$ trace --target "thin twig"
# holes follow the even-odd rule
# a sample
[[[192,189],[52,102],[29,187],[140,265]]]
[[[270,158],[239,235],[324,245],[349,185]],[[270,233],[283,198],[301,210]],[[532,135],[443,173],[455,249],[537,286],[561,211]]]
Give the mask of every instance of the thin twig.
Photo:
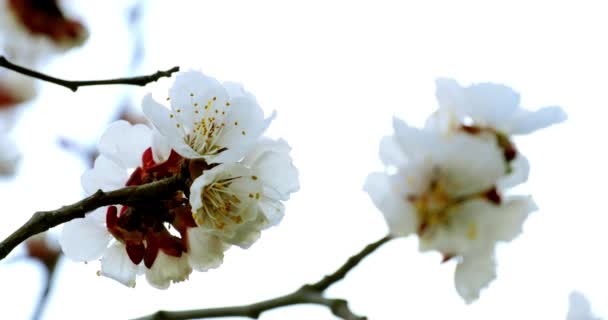
[[[7,256],[15,247],[33,235],[46,231],[53,227],[77,218],[83,218],[85,214],[98,208],[109,205],[118,204],[126,205],[139,203],[149,199],[157,199],[164,196],[168,197],[174,194],[175,190],[182,187],[183,181],[179,175],[142,185],[129,187],[107,192],[100,190],[88,197],[71,205],[64,206],[59,209],[51,211],[43,211],[37,212],[22,226],[0,243],[0,260]]]
[[[80,87],[84,86],[107,85],[123,84],[128,85],[144,86],[151,82],[154,82],[163,77],[171,77],[172,74],[179,71],[179,67],[177,66],[165,71],[158,71],[153,74],[127,78],[123,78],[99,80],[94,80],[74,81],[66,80],[50,76],[12,63],[3,56],[0,56],[0,67],[4,67],[10,70],[35,78],[48,82],[63,86],[75,92]]]
[[[324,291],[335,283],[343,279],[347,273],[360,263],[362,260],[381,246],[392,239],[391,235],[385,237],[375,242],[368,245],[361,251],[347,260],[338,270],[326,276],[321,280],[315,283],[304,285],[294,292],[285,295],[251,304],[245,305],[181,311],[158,311],[154,313],[134,320],[180,320],[193,319],[212,318],[236,316],[258,319],[263,312],[281,307],[299,304],[315,304],[324,306],[330,309],[334,315],[346,320],[363,320],[368,318],[354,314],[349,308],[347,301],[342,299],[333,299],[324,297]]]

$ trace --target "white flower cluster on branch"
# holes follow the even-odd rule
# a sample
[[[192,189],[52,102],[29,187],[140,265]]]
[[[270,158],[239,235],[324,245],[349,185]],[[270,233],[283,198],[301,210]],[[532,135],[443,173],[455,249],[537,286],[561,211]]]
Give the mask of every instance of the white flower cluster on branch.
[[[158,103],[149,95],[144,98],[143,111],[154,125],[154,129],[141,125],[131,125],[123,121],[113,123],[100,140],[98,157],[93,168],[82,175],[82,184],[88,194],[144,184],[173,176],[183,176],[185,188],[176,192],[172,198],[126,206],[112,206],[101,208],[80,219],[65,224],[61,240],[62,247],[66,255],[76,261],[88,261],[101,258],[101,274],[133,287],[138,274],[144,274],[151,285],[164,289],[172,283],[185,280],[192,270],[204,271],[221,265],[225,251],[233,244],[246,249],[258,239],[262,230],[279,223],[284,213],[283,201],[288,200],[291,193],[299,189],[298,172],[292,163],[289,145],[283,140],[272,140],[262,135],[274,117],[265,118],[254,97],[239,85],[231,83],[222,83],[199,72],[190,71],[178,74],[169,95],[171,110]]]
[[[519,94],[504,85],[485,83],[463,87],[452,79],[438,79],[436,93],[440,108],[430,116],[423,128],[415,128],[398,119],[394,119],[394,135],[383,138],[380,147],[380,157],[386,167],[386,171],[369,174],[364,187],[374,203],[384,215],[392,234],[399,236],[418,235],[420,251],[437,251],[443,255],[445,261],[457,258],[455,281],[456,290],[465,301],[470,303],[478,298],[481,289],[485,287],[496,277],[495,244],[500,241],[507,242],[517,237],[528,214],[538,208],[530,196],[511,195],[509,189],[527,181],[529,168],[528,161],[512,141],[512,135],[526,134],[565,120],[567,115],[558,107],[546,107],[533,112],[520,108]]]

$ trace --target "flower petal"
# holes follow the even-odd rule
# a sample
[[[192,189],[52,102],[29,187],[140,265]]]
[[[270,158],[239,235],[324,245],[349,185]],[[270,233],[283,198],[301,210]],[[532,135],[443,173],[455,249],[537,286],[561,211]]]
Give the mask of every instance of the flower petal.
[[[101,274],[117,281],[129,287],[135,287],[136,279],[139,270],[138,266],[133,263],[128,256],[124,244],[116,242],[106,249],[101,260]]]
[[[187,256],[183,254],[181,257],[175,257],[167,255],[161,250],[155,260],[154,263],[150,269],[146,270],[146,280],[154,287],[160,289],[167,289],[172,282],[174,283],[183,281],[188,279],[188,277],[192,270],[188,262]]]
[[[142,155],[146,149],[150,147],[151,143],[151,130],[147,126],[140,124],[132,125],[122,119],[111,124],[102,136],[98,145],[99,152],[113,161],[123,169],[134,168],[140,165]]]
[[[202,228],[188,228],[188,257],[191,267],[198,271],[207,271],[207,270],[219,267],[223,262],[224,252],[228,247],[225,243],[220,240],[217,236],[214,236]]]
[[[93,169],[85,171],[81,177],[81,183],[86,193],[90,195],[94,193],[98,190],[109,191],[118,189],[123,187],[127,181],[129,177],[125,168],[121,167],[104,155],[99,155],[95,161]]]
[[[274,150],[290,150],[278,144],[277,147],[269,150],[259,155],[251,165],[253,173],[252,179],[260,179],[264,186],[277,192],[280,197],[274,199],[281,200],[288,200],[291,193],[295,192],[299,190],[299,174],[297,168],[293,165],[292,160],[288,153]],[[282,140],[276,144],[286,143]],[[268,146],[263,146],[267,148]]]
[[[511,173],[499,179],[497,183],[497,188],[500,190],[505,190],[516,186],[527,181],[529,174],[530,166],[527,158],[520,153],[518,153],[515,159],[509,163]]]
[[[471,303],[478,299],[481,290],[489,285],[490,282],[496,278],[496,265],[493,253],[493,251],[482,254],[473,256],[467,256],[463,257],[462,261],[457,265],[455,273],[455,283],[456,289],[460,296],[464,299],[466,303]]]
[[[231,162],[240,160],[253,146],[266,129],[272,119],[264,119],[264,113],[255,100],[244,97],[241,97],[231,100],[231,104],[227,109],[229,110],[225,120],[225,126],[216,144],[227,149],[227,150],[215,156],[208,158],[211,163]]]
[[[465,89],[468,109],[466,113],[474,122],[482,126],[488,126],[502,130],[502,125],[516,113],[519,109],[520,97],[518,93],[511,88],[505,85],[490,83],[480,83],[469,86]]]
[[[90,261],[99,258],[103,253],[111,240],[111,236],[107,230],[105,224],[94,217],[88,216],[84,218],[72,220],[64,224],[60,239],[59,240],[63,251],[68,258],[75,261]],[[94,213],[104,213],[105,207],[94,210]]]
[[[502,151],[493,141],[482,140],[466,134],[454,134],[450,140],[435,145],[435,155],[433,161],[442,177],[442,181],[446,190],[451,196],[456,197],[473,194],[487,190],[493,187],[498,179],[503,176],[506,170],[506,166]]]
[[[184,141],[185,132],[181,124],[178,123],[176,119],[168,109],[154,100],[151,94],[147,94],[143,99],[142,105],[142,109],[147,118],[148,118],[163,136],[165,136],[174,149],[179,153],[178,149],[182,149],[189,148]]]
[[[200,121],[202,114],[200,111],[204,111],[203,106],[212,101],[214,96],[216,103],[225,103],[228,96],[224,89],[216,79],[207,76],[200,72],[191,70],[191,71],[182,72],[178,73],[172,86],[169,91],[170,102],[173,113],[184,127],[191,130],[193,124]],[[194,112],[199,109],[199,113]]]
[[[372,173],[367,178],[363,188],[369,195],[376,207],[383,213],[388,225],[390,232],[395,235],[402,236],[406,236],[415,231],[417,225],[415,212],[411,204],[404,200],[392,187],[388,176],[383,173]]]
[[[511,120],[510,123],[509,133],[514,134],[528,134],[540,129],[565,121],[567,119],[567,115],[562,108],[555,106],[550,107],[545,107],[535,111],[529,111],[523,110],[515,115]]]

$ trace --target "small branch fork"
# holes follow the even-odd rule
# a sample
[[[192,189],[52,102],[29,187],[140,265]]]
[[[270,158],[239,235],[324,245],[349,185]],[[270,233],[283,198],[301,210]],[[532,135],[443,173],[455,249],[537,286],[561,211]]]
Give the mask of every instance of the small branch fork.
[[[180,311],[161,311],[133,320],[177,320],[211,318],[237,316],[258,319],[263,312],[281,307],[300,304],[315,304],[327,307],[336,316],[346,320],[364,320],[368,318],[356,315],[349,309],[347,301],[342,299],[333,299],[324,297],[324,291],[335,283],[343,279],[349,271],[359,264],[362,260],[381,246],[392,239],[390,235],[368,245],[358,253],[350,258],[336,271],[326,276],[321,280],[312,284],[305,284],[294,292],[278,297],[246,305],[216,308],[203,309]]]
[[[143,86],[156,81],[163,77],[171,77],[173,73],[178,72],[180,68],[177,66],[165,71],[158,71],[153,74],[128,78],[123,78],[98,80],[73,81],[56,78],[30,69],[14,64],[7,60],[4,56],[0,56],[0,66],[19,73],[48,82],[63,86],[75,92],[81,87],[85,86],[106,85],[114,85],[118,84]]]

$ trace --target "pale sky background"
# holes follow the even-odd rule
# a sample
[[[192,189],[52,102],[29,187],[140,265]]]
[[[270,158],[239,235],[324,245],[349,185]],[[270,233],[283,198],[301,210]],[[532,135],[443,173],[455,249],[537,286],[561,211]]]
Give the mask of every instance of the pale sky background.
[[[549,105],[561,105],[571,118],[565,123],[515,141],[531,163],[530,180],[519,192],[532,194],[540,209],[525,222],[523,234],[511,243],[497,247],[498,277],[473,305],[464,304],[453,285],[454,262],[442,264],[438,253],[419,254],[416,238],[398,239],[381,248],[328,292],[329,296],[347,299],[355,312],[375,319],[565,319],[569,291],[579,290],[588,297],[597,315],[608,318],[608,276],[605,187],[607,175],[606,126],[608,55],[608,3],[601,1],[245,1],[156,1],[148,3],[145,26],[146,57],[139,74],[177,66],[198,69],[219,79],[242,82],[257,98],[265,113],[279,112],[267,134],[285,138],[293,148],[292,155],[300,171],[301,191],[292,196],[281,226],[267,230],[250,250],[230,249],[221,268],[205,273],[193,273],[188,281],[159,292],[140,277],[136,289],[127,288],[112,280],[95,276],[99,262],[85,264],[62,260],[45,319],[121,319],[148,314],[158,309],[187,309],[249,303],[287,293],[334,270],[365,245],[384,236],[387,230],[382,216],[361,189],[367,173],[382,169],[377,152],[381,136],[392,133],[391,120],[394,115],[418,126],[435,109],[434,78],[451,76],[463,84],[487,81],[508,84],[521,93],[523,106],[533,109]],[[0,229],[2,239],[23,223],[34,211],[52,209],[81,199],[80,175],[86,167],[80,158],[57,148],[57,138],[67,136],[82,144],[94,144],[111,118],[121,94],[130,93],[138,100],[147,92],[164,97],[171,80],[144,87],[87,87],[75,92],[45,83],[38,100],[25,107],[14,134],[24,157],[17,178],[0,181],[3,220]],[[82,16],[92,34],[86,45],[48,64],[45,71],[61,77],[76,79],[112,78],[127,75],[132,46],[125,16],[126,1],[72,1],[68,1],[76,15]],[[41,269],[34,264],[14,259],[0,264],[0,319],[28,319],[40,291]],[[297,306],[265,313],[260,319],[334,319],[327,309],[316,306]]]

